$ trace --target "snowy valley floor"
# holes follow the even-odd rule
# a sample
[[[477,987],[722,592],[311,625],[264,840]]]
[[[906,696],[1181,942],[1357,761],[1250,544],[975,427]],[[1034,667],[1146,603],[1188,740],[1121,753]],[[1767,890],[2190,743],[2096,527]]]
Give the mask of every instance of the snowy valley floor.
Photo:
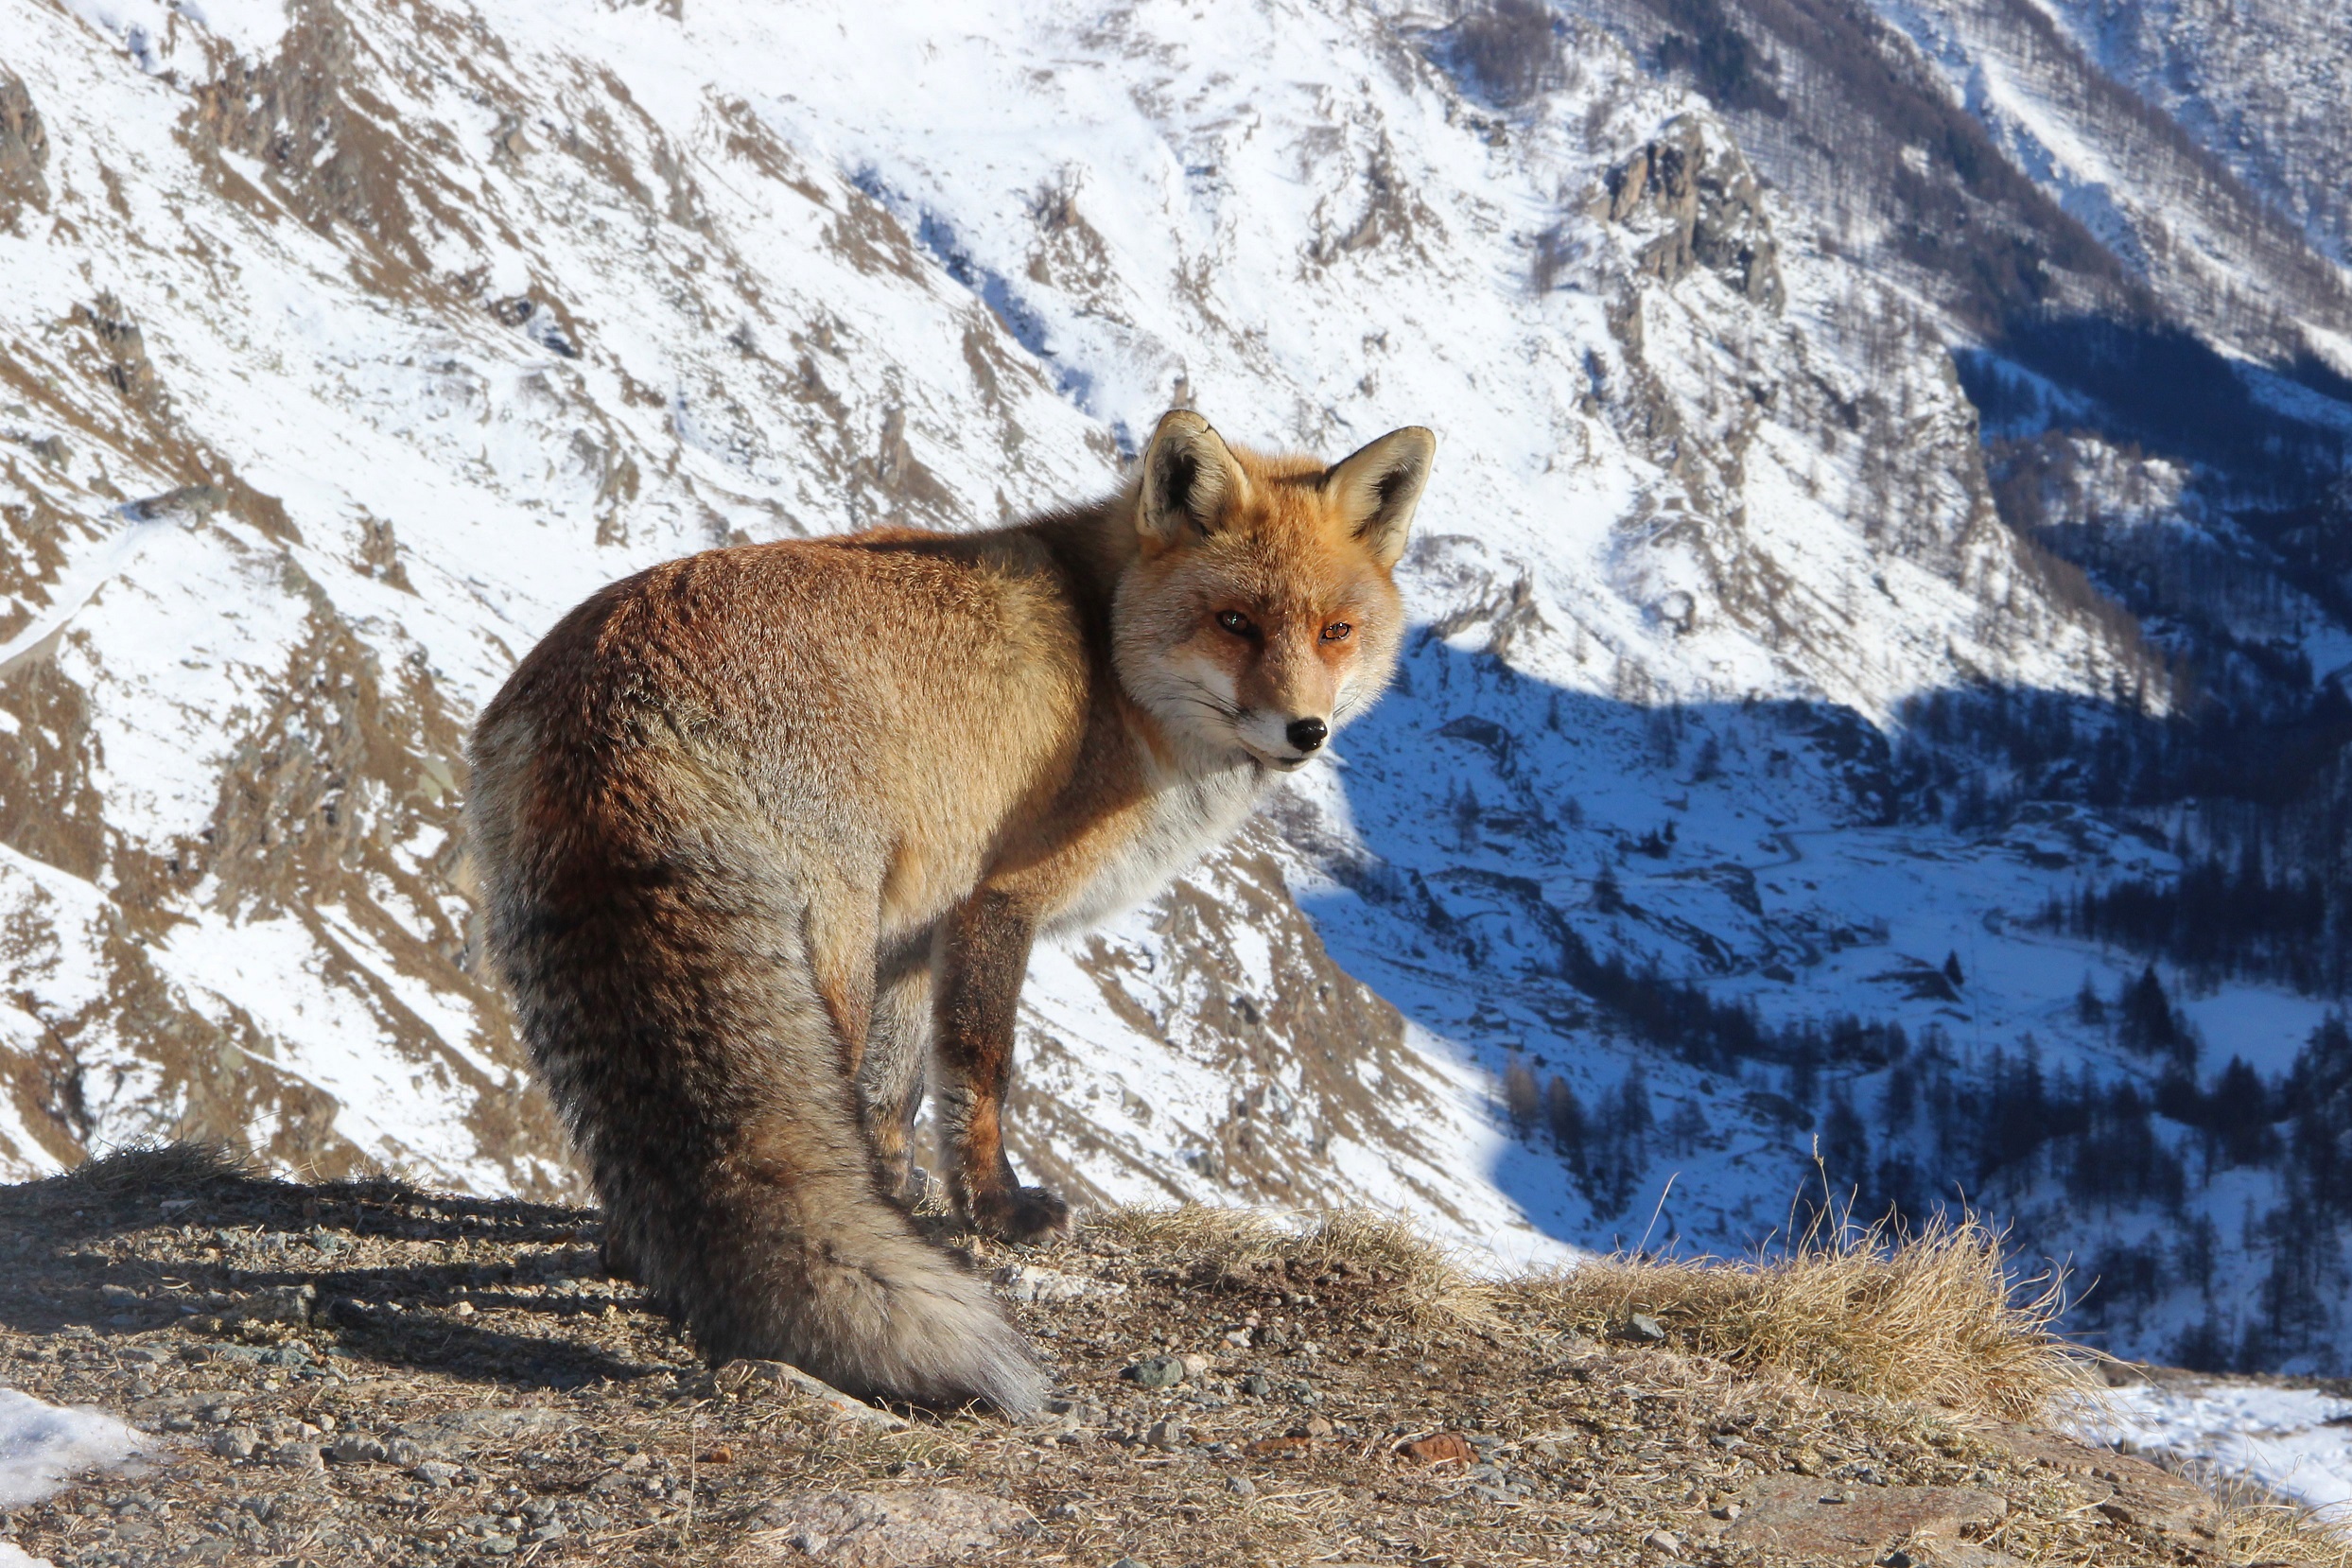
[[[709,1370],[633,1287],[601,1273],[593,1211],[428,1193],[388,1181],[312,1187],[249,1177],[183,1149],[118,1156],[71,1176],[0,1191],[0,1563],[544,1564],[1021,1563],[1486,1563],[2281,1564],[2345,1561],[2342,1547],[2246,1490],[2226,1501],[2156,1464],[2018,1420],[2065,1376],[2066,1357],[1984,1287],[1968,1251],[1824,1260],[1804,1277],[1600,1264],[1572,1275],[1480,1285],[1378,1222],[1341,1219],[1297,1234],[1247,1217],[1191,1211],[1100,1213],[1071,1242],[1018,1256],[967,1242],[1054,1368],[1054,1400],[1037,1420],[886,1415],[808,1387],[774,1363]],[[127,1420],[140,1435],[48,1408],[90,1406]]]

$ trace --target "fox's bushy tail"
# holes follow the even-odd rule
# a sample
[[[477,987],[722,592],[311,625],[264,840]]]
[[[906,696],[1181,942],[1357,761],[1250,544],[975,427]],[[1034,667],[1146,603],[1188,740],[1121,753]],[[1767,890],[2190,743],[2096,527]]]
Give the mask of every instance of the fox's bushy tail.
[[[779,1358],[857,1395],[945,1408],[980,1399],[1017,1415],[1037,1407],[1045,1380],[984,1284],[915,1233],[906,1214],[880,1193],[835,1028],[818,995],[804,934],[808,900],[785,854],[737,828],[744,815],[697,812],[689,836],[667,835],[661,853],[632,862],[605,832],[581,845],[538,842],[477,769],[477,851],[489,905],[491,948],[511,985],[531,1054],[590,1165],[614,1248],[684,1317],[708,1359]]]

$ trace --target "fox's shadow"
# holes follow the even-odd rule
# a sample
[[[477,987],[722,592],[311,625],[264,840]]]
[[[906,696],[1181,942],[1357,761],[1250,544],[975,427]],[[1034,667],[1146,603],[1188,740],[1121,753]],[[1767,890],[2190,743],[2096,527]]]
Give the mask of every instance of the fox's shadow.
[[[61,1176],[0,1190],[0,1328],[41,1336],[78,1331],[129,1337],[174,1328],[189,1331],[188,1359],[261,1359],[295,1377],[396,1368],[476,1381],[561,1389],[675,1371],[688,1360],[673,1330],[647,1314],[636,1287],[606,1279],[600,1256],[601,1223],[592,1210],[430,1193],[383,1179],[305,1185],[259,1176],[221,1150],[177,1144],[112,1154]],[[403,1242],[401,1262],[366,1260],[370,1242]],[[527,1248],[519,1260],[484,1261],[482,1243]],[[414,1262],[419,1244],[447,1261]],[[108,1255],[135,1238],[133,1257]]]

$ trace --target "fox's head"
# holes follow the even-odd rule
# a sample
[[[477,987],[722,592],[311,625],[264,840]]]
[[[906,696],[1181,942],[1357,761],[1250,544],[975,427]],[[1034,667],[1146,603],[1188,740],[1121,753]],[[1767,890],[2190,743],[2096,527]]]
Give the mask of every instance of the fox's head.
[[[1269,458],[1229,447],[1198,413],[1177,409],[1161,418],[1121,512],[1137,532],[1140,551],[1120,581],[1113,614],[1115,658],[1126,691],[1187,751],[1257,761],[1285,773],[1302,766],[1338,727],[1374,700],[1391,677],[1402,629],[1402,602],[1392,578],[1435,452],[1435,436],[1420,427],[1398,428],[1329,468],[1308,458]]]

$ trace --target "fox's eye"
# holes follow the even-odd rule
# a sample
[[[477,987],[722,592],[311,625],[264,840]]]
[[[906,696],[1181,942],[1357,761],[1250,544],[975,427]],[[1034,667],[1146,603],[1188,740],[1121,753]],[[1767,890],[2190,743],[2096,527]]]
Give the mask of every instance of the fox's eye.
[[[1352,629],[1350,624],[1343,621],[1334,621],[1325,626],[1320,633],[1322,640],[1330,642],[1336,642],[1344,640],[1350,635]]]
[[[1254,629],[1247,617],[1237,611],[1228,609],[1217,613],[1215,619],[1218,625],[1228,633],[1239,636],[1246,636]]]

